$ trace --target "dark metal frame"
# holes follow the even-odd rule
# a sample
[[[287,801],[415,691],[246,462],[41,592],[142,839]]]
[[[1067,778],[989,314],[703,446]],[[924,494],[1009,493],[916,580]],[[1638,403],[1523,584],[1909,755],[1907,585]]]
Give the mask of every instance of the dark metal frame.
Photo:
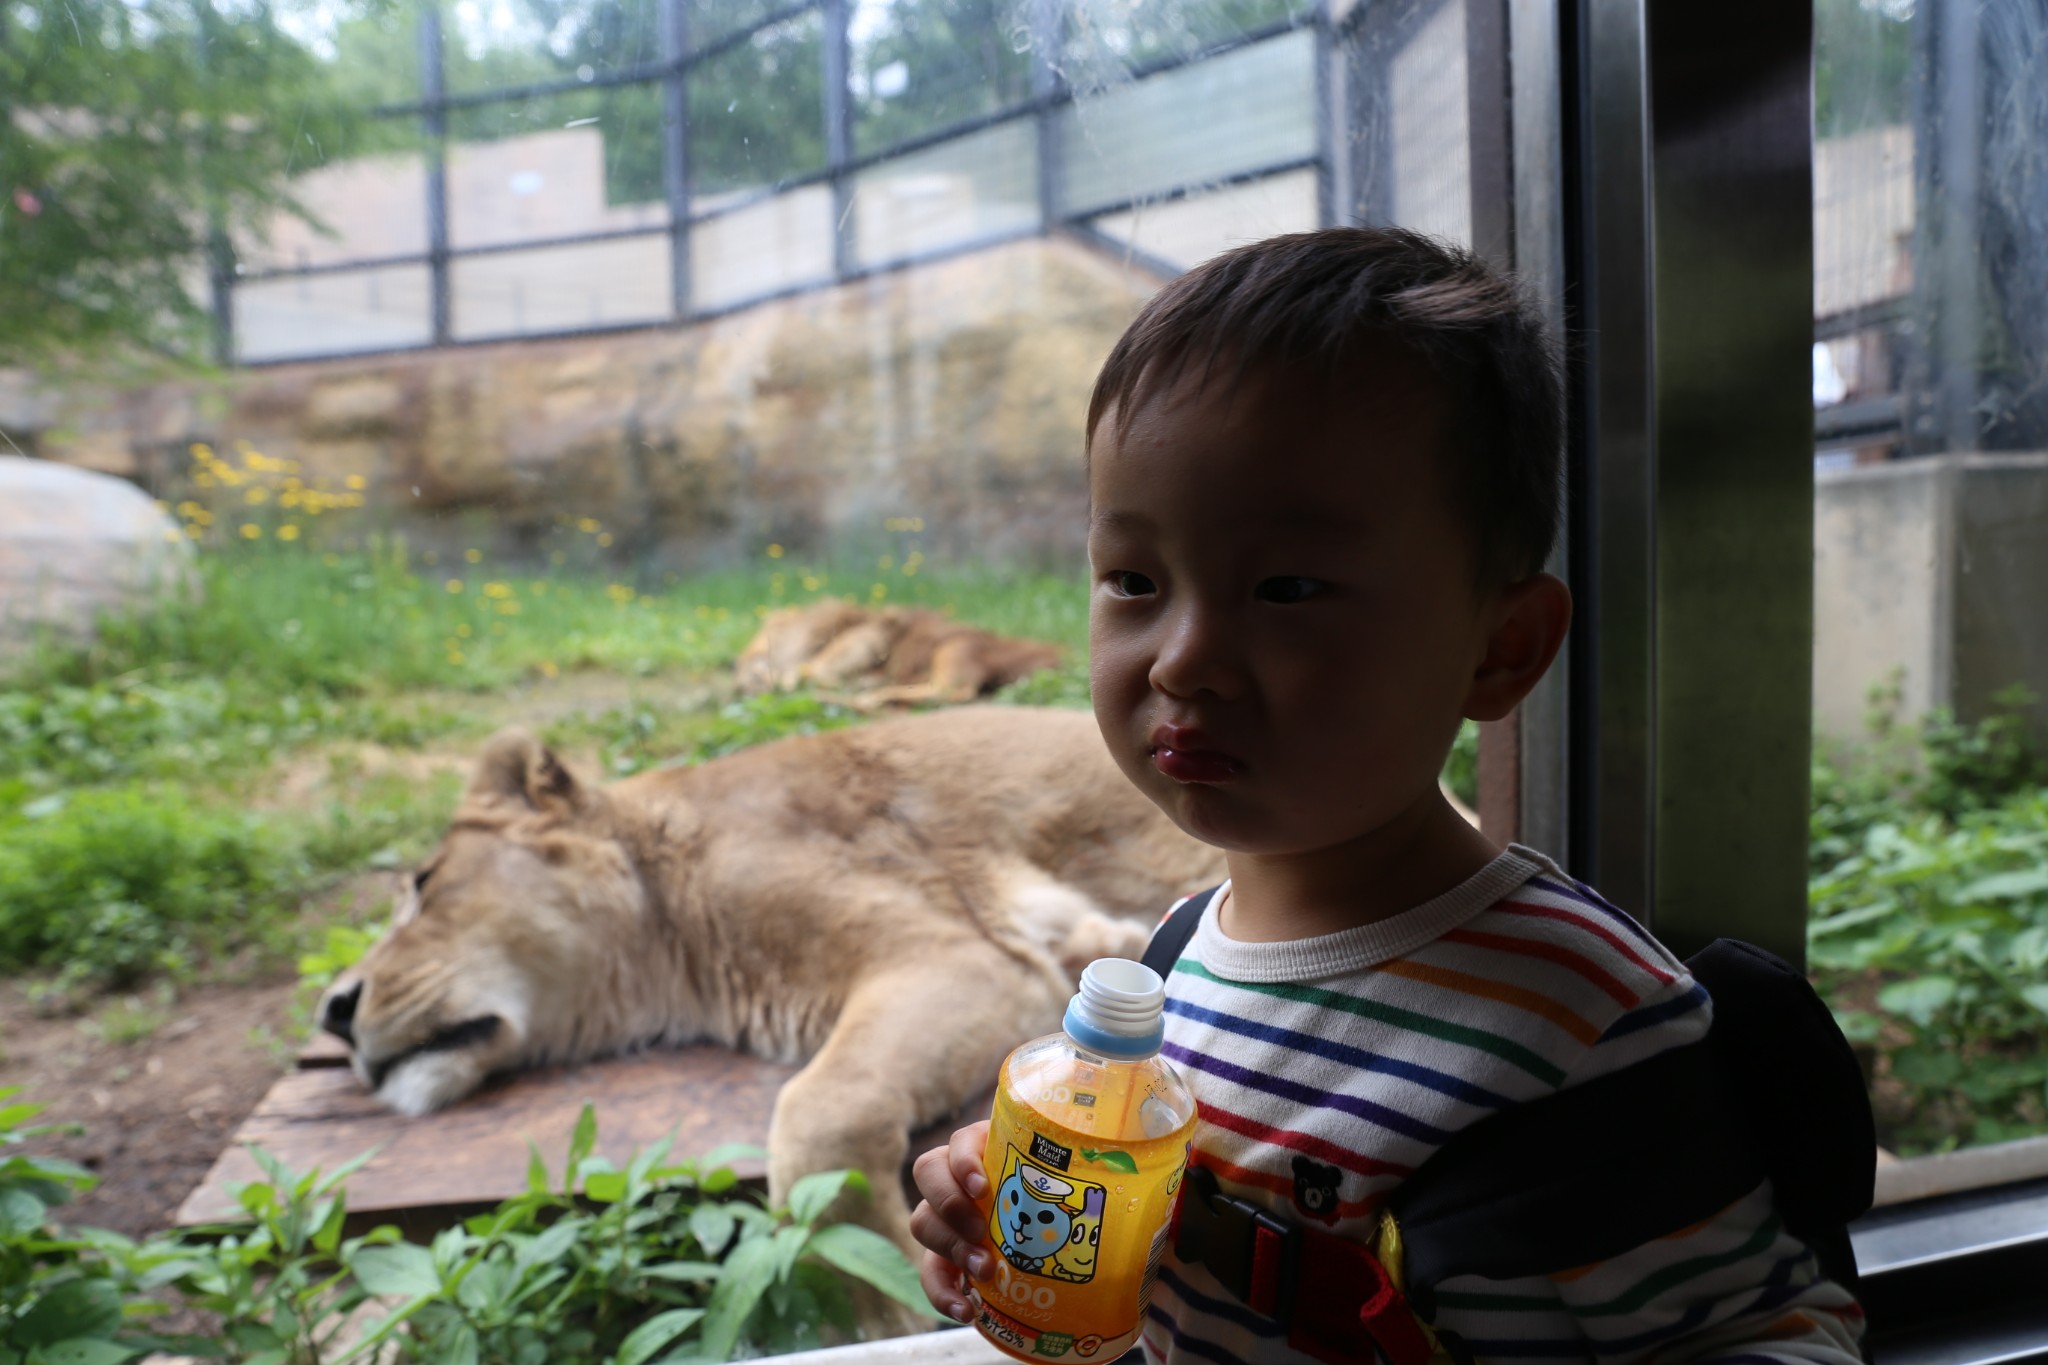
[[[691,47],[685,0],[663,0],[660,60],[592,75],[452,94],[444,89],[441,22],[432,6],[422,10],[418,33],[422,99],[374,109],[376,116],[421,119],[426,138],[427,251],[241,272],[224,259],[211,280],[219,362],[233,364],[232,288],[239,284],[425,265],[430,279],[431,346],[495,343],[511,336],[455,337],[453,326],[451,267],[455,259],[660,236],[670,239],[672,294],[667,318],[609,326],[517,333],[517,337],[600,335],[709,318],[775,299],[1037,234],[1065,231],[1096,241],[1090,222],[1106,213],[1307,168],[1318,170],[1320,199],[1328,205],[1334,154],[1325,133],[1315,154],[1076,213],[1066,207],[1056,116],[1077,97],[1060,77],[1056,58],[1063,30],[1058,0],[1032,0],[1033,86],[1029,99],[926,131],[865,154],[854,153],[847,0],[799,0],[699,47]],[[458,247],[450,241],[446,179],[448,111],[590,89],[659,82],[663,89],[663,186],[670,218],[666,224]],[[752,40],[756,34],[815,12],[822,15],[826,164],[700,211],[691,210],[687,91],[690,71]],[[1030,233],[1005,232],[883,261],[861,262],[851,208],[854,178],[869,168],[1026,117],[1037,125],[1039,225]],[[692,304],[690,237],[696,227],[818,183],[832,187],[835,266],[831,275],[709,309]],[[1307,28],[1318,31],[1318,58],[1328,51],[1329,22],[1325,0],[1317,0],[1305,14],[1250,30],[1210,46],[1141,65],[1130,72],[1131,81],[1151,79]],[[328,354],[238,362],[261,365],[338,358]],[[358,356],[420,347],[396,347],[337,353]]]

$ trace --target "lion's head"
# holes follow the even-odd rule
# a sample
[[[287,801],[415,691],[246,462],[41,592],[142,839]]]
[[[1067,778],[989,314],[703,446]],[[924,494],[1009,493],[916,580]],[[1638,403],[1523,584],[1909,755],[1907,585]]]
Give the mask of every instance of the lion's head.
[[[617,829],[618,816],[604,793],[578,782],[554,754],[524,730],[507,730],[490,740],[444,840],[406,885],[390,928],[358,965],[329,987],[318,1007],[319,1024],[350,1044],[355,1072],[386,1104],[408,1115],[422,1114],[462,1097],[495,1072],[617,1044],[599,1035],[617,1024],[618,978],[650,931],[648,896]]]

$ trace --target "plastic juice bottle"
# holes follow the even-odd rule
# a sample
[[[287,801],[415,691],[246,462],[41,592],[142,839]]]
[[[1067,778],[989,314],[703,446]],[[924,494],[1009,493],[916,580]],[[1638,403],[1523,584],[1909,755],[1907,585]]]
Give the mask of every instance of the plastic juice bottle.
[[[976,1283],[979,1331],[998,1348],[1019,1360],[1113,1360],[1136,1343],[1188,1156],[1196,1112],[1195,1100],[1172,1066],[1161,1057],[1163,984],[1155,971],[1135,961],[1102,958],[1086,968],[1059,1033],[1024,1044],[1002,1066],[983,1163],[992,1194],[987,1233],[996,1254],[994,1275]]]

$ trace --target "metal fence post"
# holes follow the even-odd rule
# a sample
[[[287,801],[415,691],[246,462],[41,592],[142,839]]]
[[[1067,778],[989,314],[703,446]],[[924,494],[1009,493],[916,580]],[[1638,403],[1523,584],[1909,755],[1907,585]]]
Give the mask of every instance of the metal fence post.
[[[418,37],[421,91],[427,141],[425,157],[427,226],[431,308],[431,336],[434,345],[447,345],[452,334],[446,159],[447,108],[445,98],[441,27],[438,11],[430,5],[421,9]]]
[[[1057,119],[1058,99],[1064,83],[1059,60],[1064,36],[1063,9],[1058,0],[1033,0],[1028,15],[1029,35],[1032,57],[1032,95],[1037,107],[1034,119],[1037,162],[1037,195],[1041,231],[1050,232],[1062,221],[1063,164]]]
[[[847,167],[853,158],[848,0],[825,0],[822,7],[823,33],[823,78],[822,97],[827,164],[830,180],[833,227],[835,276],[843,281],[853,273],[857,266],[856,233],[851,211],[852,183]]]
[[[689,48],[687,0],[660,0],[660,53],[665,69],[663,80],[663,180],[670,222],[671,280],[671,313],[676,321],[686,320],[692,312],[692,281],[690,247],[691,195],[689,181],[687,83],[685,61]]]

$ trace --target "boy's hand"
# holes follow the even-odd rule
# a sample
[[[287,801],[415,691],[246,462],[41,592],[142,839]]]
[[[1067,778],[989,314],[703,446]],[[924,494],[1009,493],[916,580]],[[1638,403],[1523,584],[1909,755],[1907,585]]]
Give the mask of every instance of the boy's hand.
[[[911,1214],[910,1231],[926,1250],[919,1267],[921,1285],[935,1308],[962,1323],[972,1323],[975,1313],[961,1270],[983,1280],[994,1271],[994,1254],[987,1244],[987,1181],[982,1169],[982,1158],[990,1123],[986,1120],[956,1130],[947,1146],[927,1151],[915,1161],[911,1172],[923,1200]]]

